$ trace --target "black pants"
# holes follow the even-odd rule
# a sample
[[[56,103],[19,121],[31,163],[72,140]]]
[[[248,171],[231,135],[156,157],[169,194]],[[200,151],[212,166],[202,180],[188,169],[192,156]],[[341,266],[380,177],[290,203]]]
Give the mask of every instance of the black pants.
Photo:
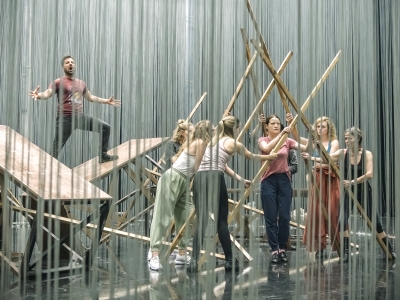
[[[223,173],[219,171],[200,171],[195,174],[193,188],[193,198],[197,219],[197,225],[193,239],[193,259],[198,260],[206,231],[208,222],[208,217],[209,211],[213,212],[216,224],[220,242],[224,252],[226,260],[232,259],[232,248],[228,226],[228,195]]]
[[[357,189],[357,194],[355,194],[355,187],[352,187],[352,191],[357,198],[359,203],[366,212],[368,218],[372,221],[372,189],[368,182],[367,185],[362,184],[358,184]],[[345,194],[343,206],[343,220],[341,220],[339,215],[339,226],[340,230],[348,230],[348,219],[350,215],[350,211],[353,207],[353,203],[354,203],[352,199],[350,199],[349,195],[345,190]],[[378,233],[382,233],[384,230],[378,215],[377,213],[375,225],[375,229]],[[343,226],[340,225],[343,224]]]
[[[74,130],[77,129],[85,130],[86,131],[97,132],[101,134],[100,153],[103,154],[107,153],[110,134],[110,125],[98,119],[88,115],[84,114],[79,115],[66,117],[57,117],[56,122],[55,135],[52,148],[52,157],[58,158],[59,153]]]
[[[291,181],[285,172],[280,174],[273,174],[266,178],[261,184],[261,199],[263,208],[266,227],[266,231],[268,238],[268,242],[273,252],[281,249],[286,249],[290,231],[290,210],[292,199],[292,192]],[[277,220],[279,215],[279,221]]]

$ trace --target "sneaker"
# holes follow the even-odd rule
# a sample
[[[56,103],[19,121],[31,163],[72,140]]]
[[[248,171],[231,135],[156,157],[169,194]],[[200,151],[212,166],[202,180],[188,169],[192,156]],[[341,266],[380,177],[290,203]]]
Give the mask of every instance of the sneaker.
[[[271,260],[270,258],[271,263],[275,263],[276,264],[280,262],[280,258],[278,252],[273,253],[271,256]]]
[[[278,257],[279,255],[280,260],[283,262],[288,262],[286,251],[280,251]]]
[[[120,157],[117,155],[110,155],[106,153],[106,154],[101,155],[99,158],[99,163],[109,162],[110,161],[116,160]]]
[[[180,253],[176,254],[175,265],[186,265],[190,263],[191,259],[191,258],[188,254],[184,255],[180,255],[178,254]]]
[[[158,270],[163,268],[160,262],[160,260],[158,256],[155,256],[151,258],[148,264],[150,269],[150,270],[157,271],[158,271]]]

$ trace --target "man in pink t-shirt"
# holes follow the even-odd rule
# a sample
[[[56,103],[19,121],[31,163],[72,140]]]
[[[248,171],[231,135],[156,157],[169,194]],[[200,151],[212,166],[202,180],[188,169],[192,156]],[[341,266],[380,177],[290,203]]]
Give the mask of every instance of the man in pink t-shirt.
[[[64,72],[64,76],[55,80],[51,83],[46,91],[39,93],[39,86],[33,91],[28,92],[34,100],[45,100],[55,94],[57,94],[58,104],[55,135],[53,143],[52,152],[53,157],[58,158],[59,153],[74,130],[79,129],[89,131],[101,133],[101,140],[99,160],[100,163],[118,159],[117,155],[107,155],[110,132],[110,125],[103,121],[83,113],[83,97],[89,101],[118,107],[122,104],[120,100],[115,100],[113,96],[108,99],[100,98],[91,94],[83,81],[74,77],[75,69],[75,64],[72,56],[67,55],[62,59],[61,64]]]

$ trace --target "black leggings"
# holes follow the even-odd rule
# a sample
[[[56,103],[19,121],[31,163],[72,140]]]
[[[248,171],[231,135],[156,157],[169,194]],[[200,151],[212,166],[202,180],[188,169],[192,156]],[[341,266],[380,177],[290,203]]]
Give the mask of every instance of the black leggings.
[[[226,260],[232,259],[232,248],[228,226],[228,195],[223,173],[219,171],[200,171],[195,174],[193,188],[193,198],[197,219],[197,225],[193,239],[193,259],[198,260],[200,255],[200,250],[202,246],[209,219],[208,218],[209,211],[214,213],[215,222],[217,223],[217,230],[219,237],[225,256]]]
[[[356,188],[352,188],[352,191],[357,198],[358,201],[364,210],[366,210],[367,217],[372,221],[372,191],[371,186],[367,183],[366,187],[362,184],[357,185],[357,196],[354,192]],[[348,230],[348,219],[350,215],[350,211],[353,207],[353,201],[345,190],[345,194],[343,206],[343,220],[339,217],[339,226],[340,230]],[[378,213],[376,217],[375,228],[378,234],[384,232]],[[363,196],[366,191],[366,197]],[[340,225],[343,224],[343,226]]]

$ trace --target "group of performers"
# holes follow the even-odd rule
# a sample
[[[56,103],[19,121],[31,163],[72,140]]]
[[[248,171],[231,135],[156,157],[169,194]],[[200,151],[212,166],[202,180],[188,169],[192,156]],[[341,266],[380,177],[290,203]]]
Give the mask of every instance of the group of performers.
[[[310,193],[305,233],[303,239],[308,251],[316,251],[315,258],[323,259],[327,243],[326,238],[328,233],[336,243],[332,243],[334,251],[340,240],[339,233],[343,238],[343,251],[341,258],[343,262],[349,261],[349,236],[347,222],[352,202],[346,192],[343,204],[343,216],[340,218],[340,181],[320,154],[317,146],[325,148],[334,162],[344,159],[344,175],[343,186],[353,192],[370,220],[372,216],[372,190],[368,181],[373,175],[373,154],[362,147],[362,133],[360,129],[353,127],[345,131],[346,148],[340,149],[335,127],[332,121],[326,117],[317,118],[313,126],[319,140],[311,140],[300,137],[293,131],[294,140],[288,137],[276,153],[271,153],[283,135],[291,132],[291,126],[282,128],[282,123],[279,117],[273,114],[265,118],[261,117],[265,124],[267,135],[259,138],[258,144],[261,154],[254,154],[248,151],[243,144],[235,140],[239,133],[240,121],[227,113],[215,128],[207,119],[194,124],[180,119],[171,139],[167,144],[166,157],[166,171],[161,177],[158,183],[150,234],[149,269],[157,271],[162,268],[159,256],[168,227],[175,220],[175,232],[179,232],[187,219],[193,206],[196,214],[192,258],[186,251],[190,235],[184,234],[179,243],[175,264],[180,265],[188,265],[188,270],[197,272],[199,258],[209,218],[209,212],[213,213],[219,239],[225,255],[225,267],[227,271],[239,269],[239,262],[233,258],[232,249],[228,227],[228,194],[224,178],[224,174],[242,182],[247,187],[251,183],[237,174],[227,165],[232,155],[237,153],[250,160],[259,161],[271,160],[271,162],[261,179],[261,199],[265,219],[266,231],[271,249],[271,263],[288,262],[286,250],[289,237],[290,211],[292,199],[292,189],[291,176],[298,168],[292,169],[288,161],[296,160],[295,150],[300,150],[302,158],[313,163],[312,176],[309,180],[310,184]],[[29,94],[34,99],[46,99],[56,93],[59,101],[55,135],[52,151],[53,156],[57,158],[60,151],[73,131],[77,129],[99,132],[101,136],[99,162],[113,161],[119,157],[107,154],[110,126],[104,122],[83,113],[83,97],[90,101],[119,107],[122,102],[111,97],[104,99],[91,95],[84,82],[74,77],[75,63],[71,56],[65,56],[61,63],[65,76],[52,82],[45,92],[39,93],[39,86]],[[378,215],[375,224],[376,229],[394,259],[394,250],[382,226]],[[320,203],[325,206],[329,214],[327,220],[323,215]],[[294,118],[288,113],[285,119],[289,125]],[[193,198],[189,193],[193,178]],[[314,185],[321,191],[315,192]]]

